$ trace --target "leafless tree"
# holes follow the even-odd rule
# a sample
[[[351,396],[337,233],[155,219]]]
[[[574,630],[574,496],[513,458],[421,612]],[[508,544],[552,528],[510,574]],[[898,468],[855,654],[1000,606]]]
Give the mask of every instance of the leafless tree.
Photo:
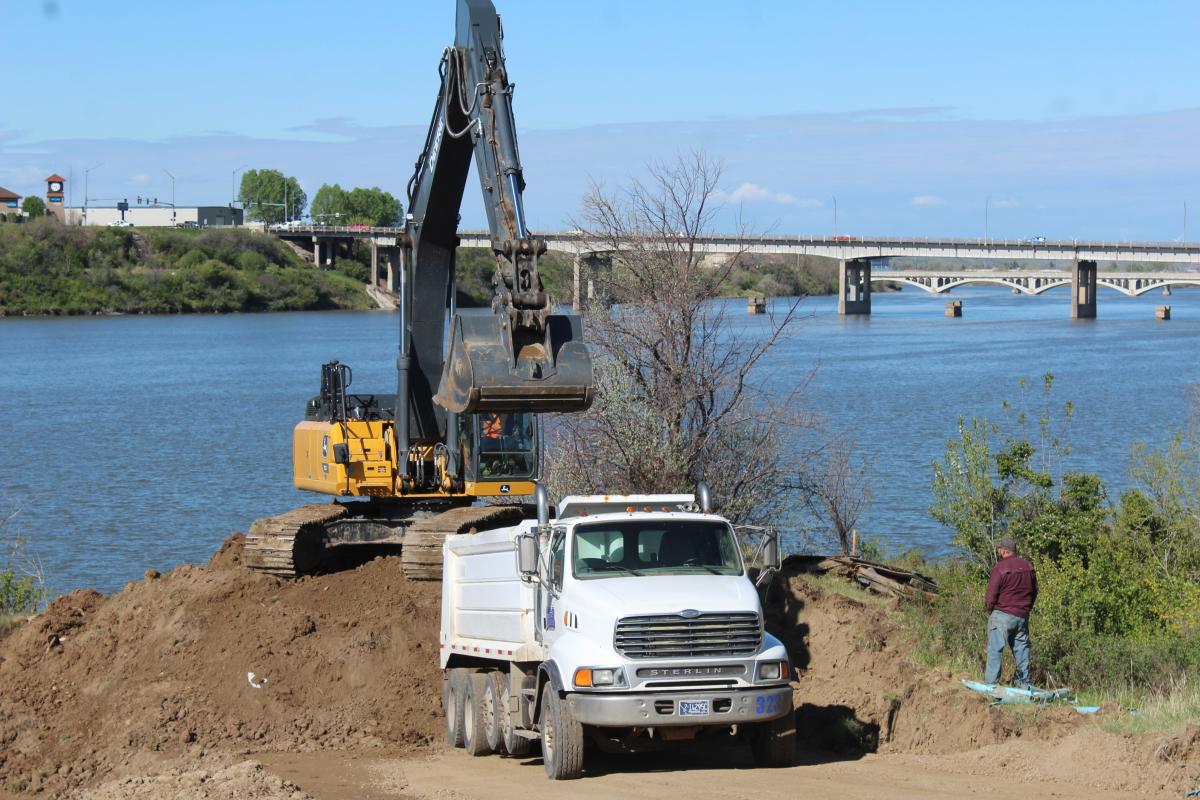
[[[733,325],[728,306],[717,302],[742,259],[741,253],[716,264],[705,261],[696,240],[711,231],[718,206],[721,166],[701,154],[690,154],[670,164],[651,164],[648,181],[635,181],[615,193],[594,184],[584,201],[582,217],[574,226],[583,230],[593,252],[611,254],[614,307],[591,308],[585,324],[596,367],[597,397],[589,413],[559,417],[551,430],[547,482],[552,492],[691,492],[701,479],[710,485],[724,515],[740,523],[771,523],[792,498],[786,497],[802,455],[792,446],[793,432],[811,425],[813,419],[798,408],[797,398],[806,381],[766,391],[763,386],[764,360],[796,327],[800,297],[777,301],[762,323],[751,328]]]
[[[871,496],[868,464],[857,454],[854,440],[834,437],[819,453],[802,465],[797,488],[810,518],[820,530],[831,532],[835,537],[842,554],[850,554],[852,534],[862,514],[870,504]]]

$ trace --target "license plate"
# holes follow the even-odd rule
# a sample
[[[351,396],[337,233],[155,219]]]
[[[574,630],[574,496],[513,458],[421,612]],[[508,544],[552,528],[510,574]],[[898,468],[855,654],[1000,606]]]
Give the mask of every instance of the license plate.
[[[702,700],[698,701],[679,701],[678,712],[679,716],[698,716],[709,715],[711,712],[710,700]]]

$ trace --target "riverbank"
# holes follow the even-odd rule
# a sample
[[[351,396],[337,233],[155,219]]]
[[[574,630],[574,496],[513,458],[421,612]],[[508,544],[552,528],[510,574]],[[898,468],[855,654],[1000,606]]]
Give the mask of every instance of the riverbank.
[[[352,247],[328,269],[319,269],[275,238],[245,229],[189,229],[69,227],[45,219],[23,224],[0,224],[0,317],[199,313],[325,310],[362,310],[377,307],[364,286],[369,277],[369,251],[363,246]],[[736,268],[727,283],[729,296],[833,295],[838,285],[835,265],[822,259],[761,256]],[[457,267],[460,307],[489,306],[495,265],[491,252],[483,248],[459,248]],[[547,291],[556,303],[570,303],[574,280],[572,256],[551,251],[540,259],[539,267]]]
[[[0,225],[0,316],[44,316],[292,311],[337,309],[362,310],[374,307],[361,282],[341,269],[322,270],[309,263],[277,239],[243,229],[188,230],[151,228],[137,229],[68,227],[47,219],[30,223]]]

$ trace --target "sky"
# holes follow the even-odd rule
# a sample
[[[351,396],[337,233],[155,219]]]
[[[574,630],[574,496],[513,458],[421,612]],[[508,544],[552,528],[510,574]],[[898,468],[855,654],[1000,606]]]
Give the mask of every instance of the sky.
[[[505,28],[505,47],[527,184],[525,208],[534,231],[569,227],[591,182],[614,188],[645,174],[647,164],[698,150],[723,163],[721,225],[777,234],[829,234],[849,235],[968,236],[1121,239],[1170,241],[1184,237],[1185,204],[1190,208],[1189,241],[1200,238],[1200,2],[854,2],[663,0],[496,0]],[[296,176],[311,197],[323,182],[382,187],[401,198],[433,110],[441,49],[453,42],[453,0],[388,0],[342,3],[211,0],[201,5],[138,0],[0,0],[0,51],[11,66],[0,86],[0,185],[22,194],[40,194],[51,171],[67,176],[71,203],[104,202],[140,195],[169,200],[173,184],[177,203],[227,203],[242,168],[277,168]],[[484,218],[472,177],[463,210],[463,227],[482,228]]]

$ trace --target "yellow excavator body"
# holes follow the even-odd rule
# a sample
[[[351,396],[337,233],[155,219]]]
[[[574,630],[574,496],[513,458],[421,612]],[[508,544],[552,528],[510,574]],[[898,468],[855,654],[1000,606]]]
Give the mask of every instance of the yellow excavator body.
[[[527,478],[503,476],[494,478],[476,473],[460,483],[441,479],[432,490],[427,484],[421,489],[408,486],[399,480],[394,448],[389,445],[393,438],[392,422],[388,420],[348,420],[344,421],[304,420],[295,427],[293,441],[294,484],[296,488],[341,497],[406,498],[414,500],[462,500],[480,497],[512,497],[533,496],[536,486],[536,472],[531,469],[522,470],[531,473]],[[410,450],[409,461],[441,475],[447,474],[444,454],[434,447],[416,446]],[[488,471],[490,455],[486,450],[475,456],[483,461],[484,471]]]

